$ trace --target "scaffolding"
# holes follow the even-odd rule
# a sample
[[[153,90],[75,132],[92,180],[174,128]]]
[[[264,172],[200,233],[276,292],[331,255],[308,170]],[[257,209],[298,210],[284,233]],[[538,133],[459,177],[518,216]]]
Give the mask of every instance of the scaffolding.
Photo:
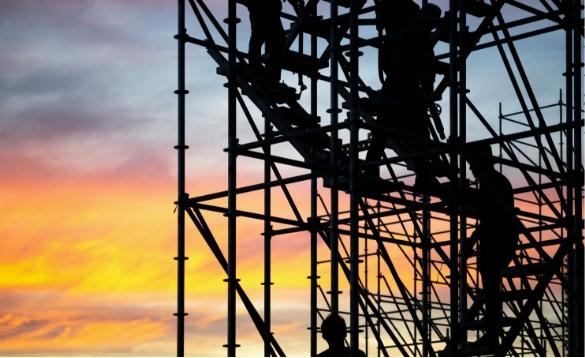
[[[247,46],[238,48],[237,31],[247,0],[229,0],[223,26],[205,0],[178,0],[178,134],[178,236],[177,356],[184,356],[185,315],[185,222],[189,218],[227,276],[227,356],[236,356],[236,301],[238,297],[256,327],[266,356],[285,356],[271,323],[271,241],[282,235],[306,232],[309,248],[310,314],[308,320],[311,357],[316,355],[320,320],[332,311],[346,317],[350,327],[348,343],[354,355],[362,348],[368,355],[389,356],[483,355],[469,345],[486,331],[484,301],[474,253],[468,258],[461,254],[464,243],[476,227],[476,216],[465,207],[461,193],[477,184],[467,177],[466,158],[469,146],[481,143],[492,145],[498,170],[513,180],[513,187],[520,241],[516,256],[502,275],[503,332],[499,354],[539,356],[583,356],[583,240],[582,201],[583,177],[582,154],[582,2],[578,0],[449,0],[444,16],[433,25],[432,40],[435,45],[435,67],[439,78],[434,87],[434,99],[445,98],[448,115],[445,135],[439,107],[431,106],[429,126],[431,145],[414,153],[387,150],[381,160],[365,161],[372,131],[394,132],[381,126],[359,96],[373,91],[360,76],[360,57],[381,47],[381,35],[374,28],[377,0],[327,0],[289,1],[280,17],[291,26],[286,31],[287,47],[282,65],[284,72],[298,74],[300,91],[263,80],[248,66]],[[187,90],[185,85],[186,45],[202,46],[217,65],[217,74],[227,78],[228,166],[226,191],[196,196],[187,195],[185,176],[186,135],[185,128]],[[541,106],[519,55],[518,41],[557,31],[565,33],[565,85],[556,104]],[[497,49],[521,111],[504,114],[501,104],[496,127],[469,96],[467,58],[474,52],[489,48]],[[241,218],[263,222],[263,284],[263,302],[253,302],[238,278],[236,228]],[[408,161],[431,157],[447,170],[441,182],[450,184],[447,196],[416,187]],[[263,163],[263,182],[237,187],[237,159],[248,157]],[[221,213],[227,217],[227,253],[223,251],[206,220],[207,213]],[[237,198],[252,192],[264,198],[261,211],[241,210]],[[383,182],[365,183],[360,172],[370,167],[383,167]],[[298,192],[290,189],[294,184],[308,187],[309,214],[303,217]],[[275,192],[285,196],[290,216],[272,210]],[[241,144],[237,124],[248,126],[255,138]],[[191,36],[186,25],[187,4],[196,19]],[[318,102],[318,92],[324,88],[331,91],[326,108]],[[481,126],[481,139],[469,134],[470,125]],[[506,16],[508,10],[517,14],[512,20]]]

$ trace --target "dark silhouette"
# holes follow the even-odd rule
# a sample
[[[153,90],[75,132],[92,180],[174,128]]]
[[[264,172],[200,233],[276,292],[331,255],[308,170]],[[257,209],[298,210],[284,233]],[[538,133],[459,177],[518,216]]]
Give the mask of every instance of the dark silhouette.
[[[403,134],[393,136],[394,150],[401,154],[426,150],[429,146],[425,143],[429,138],[427,109],[433,97],[433,85],[435,78],[434,56],[433,47],[430,37],[431,28],[430,24],[441,16],[441,10],[436,5],[428,4],[421,9],[412,0],[401,0],[396,2],[379,1],[377,7],[378,29],[384,32],[379,58],[380,70],[385,76],[381,92],[380,107],[378,115],[378,124],[383,127],[396,130]],[[381,159],[388,135],[382,131],[372,131],[372,138],[366,159],[371,160]],[[410,166],[417,175],[416,185],[423,186],[430,178],[428,159],[418,158]],[[370,176],[379,176],[378,168],[374,167],[365,173]]]
[[[323,320],[321,327],[322,338],[328,343],[329,347],[328,349],[318,354],[318,356],[325,357],[347,357],[351,356],[351,352],[350,348],[345,346],[345,339],[347,335],[347,329],[346,324],[343,318],[336,314],[331,314]],[[363,351],[359,350],[357,356],[366,356]]]
[[[249,44],[249,62],[253,69],[258,74],[266,74],[271,80],[280,81],[281,75],[283,55],[286,45],[286,39],[280,16],[282,8],[282,4],[281,0],[248,0],[247,4],[251,26],[251,34]],[[264,43],[267,60],[266,61],[266,71],[262,68],[261,48]]]
[[[477,145],[470,148],[467,156],[471,171],[479,183],[479,190],[469,193],[473,211],[475,211],[479,220],[479,226],[464,245],[464,255],[469,256],[475,243],[479,242],[478,268],[482,279],[486,308],[485,318],[486,328],[486,334],[474,345],[480,348],[487,348],[494,353],[499,346],[499,338],[501,334],[502,302],[500,294],[502,272],[514,257],[518,242],[518,233],[515,214],[513,190],[511,184],[505,176],[495,170],[490,145]]]
[[[377,24],[377,29],[380,31],[384,30],[387,35],[392,32],[401,31],[409,23],[415,19],[419,14],[420,9],[418,5],[411,0],[377,0],[375,3],[375,8]]]

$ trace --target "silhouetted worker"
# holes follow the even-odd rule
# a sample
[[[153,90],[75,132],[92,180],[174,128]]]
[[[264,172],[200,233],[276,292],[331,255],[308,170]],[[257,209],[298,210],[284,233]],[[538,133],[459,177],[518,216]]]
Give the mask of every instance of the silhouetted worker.
[[[251,34],[249,44],[249,62],[253,69],[259,74],[263,73],[261,54],[262,45],[265,44],[265,51],[267,56],[266,67],[266,73],[269,78],[276,81],[280,81],[282,65],[283,54],[286,44],[286,37],[280,17],[282,6],[281,0],[248,0],[247,4],[251,26]]]
[[[382,88],[382,99],[377,121],[380,126],[398,131],[405,135],[393,135],[394,149],[399,155],[426,150],[429,137],[427,108],[433,96],[433,86],[435,75],[433,46],[430,39],[431,23],[441,17],[441,10],[436,5],[426,4],[421,10],[412,0],[400,0],[395,2],[381,1],[378,13],[382,18],[378,19],[379,27],[385,31],[379,57],[379,65],[385,76]],[[372,131],[372,138],[366,159],[371,160],[380,159],[385,149],[388,135],[381,131]],[[425,186],[430,179],[428,158],[419,158],[414,160],[413,169],[417,175],[415,186]],[[374,168],[365,173],[371,176],[378,176],[378,169]]]
[[[351,352],[350,348],[345,346],[345,339],[347,335],[347,330],[345,322],[343,318],[335,314],[331,314],[323,320],[321,327],[322,338],[328,343],[329,347],[328,349],[318,354],[318,356],[327,357],[347,357],[351,356]],[[357,356],[366,356],[363,351],[359,350]]]
[[[499,348],[499,337],[501,333],[502,303],[500,291],[502,272],[514,257],[518,242],[518,233],[515,214],[513,189],[507,178],[495,170],[493,156],[489,145],[477,145],[470,148],[467,156],[471,171],[479,183],[479,190],[469,193],[473,211],[475,211],[479,220],[479,226],[464,245],[464,255],[468,257],[474,244],[479,240],[478,269],[482,278],[486,307],[485,319],[486,325],[486,334],[474,345],[489,349],[493,352]]]

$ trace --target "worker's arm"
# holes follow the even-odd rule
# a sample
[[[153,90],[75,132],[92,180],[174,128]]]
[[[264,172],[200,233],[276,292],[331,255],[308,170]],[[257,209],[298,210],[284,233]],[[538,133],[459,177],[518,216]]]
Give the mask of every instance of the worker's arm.
[[[471,236],[467,238],[463,241],[462,248],[462,253],[463,257],[467,258],[468,257],[473,253],[473,248],[477,242],[479,238],[478,230],[475,230],[471,235]]]

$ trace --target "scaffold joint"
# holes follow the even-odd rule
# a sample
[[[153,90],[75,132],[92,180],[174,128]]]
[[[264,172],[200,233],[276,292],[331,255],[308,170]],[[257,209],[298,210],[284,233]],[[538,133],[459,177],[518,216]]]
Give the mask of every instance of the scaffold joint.
[[[236,17],[235,16],[232,21],[232,18],[228,17],[223,20],[223,22],[229,25],[229,24],[234,23],[232,24],[237,24],[241,22],[241,19]]]
[[[185,28],[183,32],[179,34],[175,34],[173,37],[174,39],[179,40],[183,42],[186,42],[189,37],[186,31],[186,29]]]
[[[233,280],[229,278],[225,278],[227,279],[223,279],[223,283],[224,282],[230,283],[232,281],[236,283],[240,282],[241,280],[238,278],[237,278]]]

